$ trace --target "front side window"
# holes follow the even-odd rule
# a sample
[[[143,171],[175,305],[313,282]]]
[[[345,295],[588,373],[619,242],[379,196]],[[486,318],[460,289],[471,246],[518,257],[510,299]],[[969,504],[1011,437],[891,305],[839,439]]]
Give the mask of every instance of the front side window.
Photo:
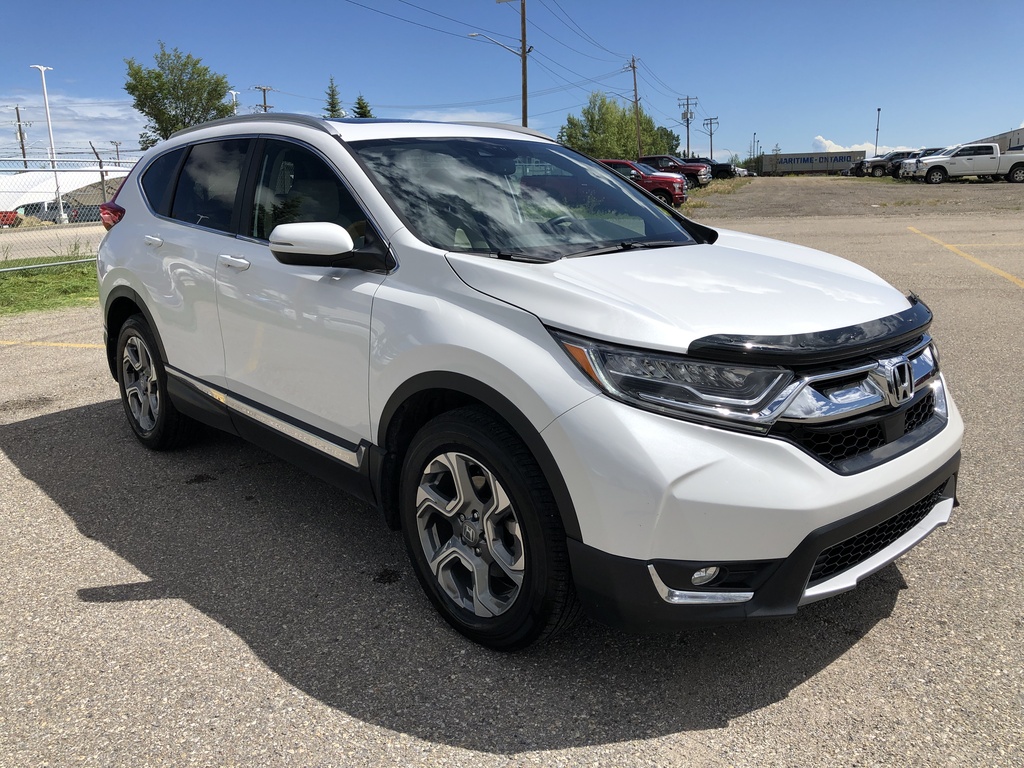
[[[247,231],[253,237],[266,241],[276,225],[301,222],[325,222],[336,223],[349,231],[357,248],[363,244],[367,226],[366,217],[350,193],[330,166],[320,157],[308,148],[290,142],[275,139],[267,141],[259,163],[259,177],[254,193],[251,218]]]
[[[231,231],[231,223],[244,166],[251,139],[230,139],[197,144],[191,148],[179,178],[170,213],[171,217],[180,221],[226,232]]]
[[[469,138],[413,139],[355,141],[350,146],[416,237],[437,248],[537,261],[548,261],[620,245],[624,247],[687,244],[694,242],[680,221],[606,167],[558,145],[538,141]]]

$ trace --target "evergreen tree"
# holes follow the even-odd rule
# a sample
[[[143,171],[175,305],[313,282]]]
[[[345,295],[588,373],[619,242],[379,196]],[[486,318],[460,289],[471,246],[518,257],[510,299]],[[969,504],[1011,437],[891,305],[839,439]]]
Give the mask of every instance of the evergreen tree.
[[[329,79],[329,85],[326,92],[325,113],[322,117],[329,118],[338,118],[345,117],[347,113],[342,109],[339,91],[336,85],[333,75]]]
[[[183,54],[176,48],[169,52],[161,41],[158,53],[154,55],[156,65],[153,69],[142,66],[133,59],[126,59],[127,77],[124,89],[134,98],[133,107],[147,119],[144,132],[140,134],[140,147],[146,149],[169,137],[179,130],[233,114],[233,103],[224,100],[231,88],[226,76],[212,72],[199,58]]]
[[[353,115],[358,118],[371,118],[375,117],[369,104],[360,92],[354,105],[353,111]]]

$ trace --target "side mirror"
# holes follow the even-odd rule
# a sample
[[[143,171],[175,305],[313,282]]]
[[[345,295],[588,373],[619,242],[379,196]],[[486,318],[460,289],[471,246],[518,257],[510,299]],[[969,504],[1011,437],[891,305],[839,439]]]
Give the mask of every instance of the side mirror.
[[[271,251],[277,260],[284,264],[299,266],[354,269],[365,271],[386,271],[393,266],[386,250],[374,241],[356,250],[352,237],[347,230],[337,224],[328,222],[278,224],[270,234],[269,243]]]

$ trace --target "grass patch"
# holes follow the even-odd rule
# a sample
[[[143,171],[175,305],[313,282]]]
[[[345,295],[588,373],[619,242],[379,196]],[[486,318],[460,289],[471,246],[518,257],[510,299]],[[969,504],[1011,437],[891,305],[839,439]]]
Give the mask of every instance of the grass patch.
[[[711,203],[707,198],[722,194],[732,194],[753,181],[753,177],[737,177],[730,179],[715,179],[707,186],[697,189],[690,188],[687,193],[687,202],[680,206],[679,210],[685,214],[687,211],[710,207]]]
[[[30,311],[55,309],[87,305],[98,300],[98,288],[95,262],[0,273],[0,315],[11,315]],[[19,266],[14,262],[3,262],[4,266]]]

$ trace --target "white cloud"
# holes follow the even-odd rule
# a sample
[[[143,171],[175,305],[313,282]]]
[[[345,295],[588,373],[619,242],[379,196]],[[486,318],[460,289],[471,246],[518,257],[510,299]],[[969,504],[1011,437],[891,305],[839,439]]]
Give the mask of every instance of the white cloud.
[[[50,97],[49,104],[54,144],[60,154],[72,151],[91,157],[90,141],[103,157],[117,154],[112,142],[120,142],[120,152],[138,149],[139,136],[144,126],[145,120],[132,106],[130,101],[105,101],[56,95]],[[49,145],[49,138],[45,111],[42,103],[26,104],[7,95],[0,95],[0,102],[21,102],[20,113],[26,135],[26,152],[31,155],[46,155]],[[0,144],[0,153],[6,157],[20,155],[20,147],[12,131]],[[14,113],[12,109],[10,117],[13,123]]]
[[[841,145],[819,135],[812,140],[811,145],[812,151],[823,152],[863,151],[869,155],[875,154],[875,147],[874,143],[860,143],[847,146]],[[912,150],[919,149],[919,147],[893,146],[883,145],[879,144],[876,151],[879,155],[898,150]]]

